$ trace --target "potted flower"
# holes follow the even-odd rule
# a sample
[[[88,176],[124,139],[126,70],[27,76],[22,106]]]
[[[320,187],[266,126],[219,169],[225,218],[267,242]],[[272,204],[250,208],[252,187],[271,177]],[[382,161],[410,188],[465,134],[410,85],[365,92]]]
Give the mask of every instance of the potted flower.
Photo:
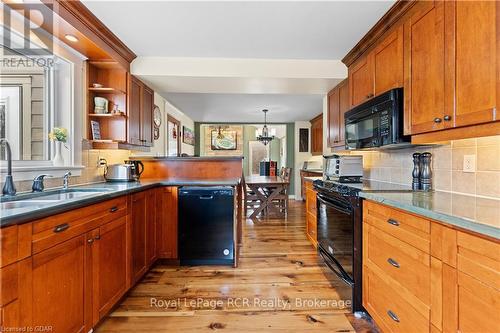
[[[53,165],[56,166],[62,166],[64,165],[64,161],[63,157],[61,153],[61,148],[62,144],[67,142],[67,139],[68,133],[67,129],[58,127],[54,127],[52,131],[49,134],[49,139],[55,143],[55,154],[53,160]]]

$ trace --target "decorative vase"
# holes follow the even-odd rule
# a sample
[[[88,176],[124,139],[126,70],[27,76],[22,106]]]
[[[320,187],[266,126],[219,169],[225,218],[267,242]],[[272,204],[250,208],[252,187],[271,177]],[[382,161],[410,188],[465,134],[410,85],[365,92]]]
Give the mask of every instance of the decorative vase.
[[[56,166],[64,166],[64,161],[63,157],[61,153],[61,149],[62,143],[61,141],[55,141],[55,154],[53,160],[53,165]]]

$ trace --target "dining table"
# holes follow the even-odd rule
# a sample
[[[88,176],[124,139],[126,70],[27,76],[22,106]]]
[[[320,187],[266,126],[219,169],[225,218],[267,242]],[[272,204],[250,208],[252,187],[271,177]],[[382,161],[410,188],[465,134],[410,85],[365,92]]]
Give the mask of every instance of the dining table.
[[[258,198],[260,200],[260,204],[249,217],[254,220],[259,214],[264,213],[271,215],[282,216],[286,214],[273,201],[279,198],[280,194],[284,193],[287,186],[289,186],[289,180],[285,180],[284,178],[277,176],[258,176],[250,176],[245,179],[245,183]]]

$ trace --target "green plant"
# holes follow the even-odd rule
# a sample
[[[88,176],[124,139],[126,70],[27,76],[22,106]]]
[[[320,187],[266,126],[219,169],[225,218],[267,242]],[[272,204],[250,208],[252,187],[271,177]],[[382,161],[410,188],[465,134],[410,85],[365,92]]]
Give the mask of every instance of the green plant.
[[[66,143],[67,139],[68,133],[67,129],[58,127],[54,127],[52,131],[49,134],[49,139],[53,141],[59,141],[61,142]]]

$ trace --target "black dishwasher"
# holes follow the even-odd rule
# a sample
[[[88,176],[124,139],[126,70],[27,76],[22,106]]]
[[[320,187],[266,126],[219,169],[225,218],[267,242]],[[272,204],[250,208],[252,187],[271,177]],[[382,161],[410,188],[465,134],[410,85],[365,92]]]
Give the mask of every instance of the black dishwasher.
[[[179,257],[181,265],[233,265],[234,261],[234,189],[230,187],[190,187],[184,186],[179,189],[178,199],[179,245]]]

